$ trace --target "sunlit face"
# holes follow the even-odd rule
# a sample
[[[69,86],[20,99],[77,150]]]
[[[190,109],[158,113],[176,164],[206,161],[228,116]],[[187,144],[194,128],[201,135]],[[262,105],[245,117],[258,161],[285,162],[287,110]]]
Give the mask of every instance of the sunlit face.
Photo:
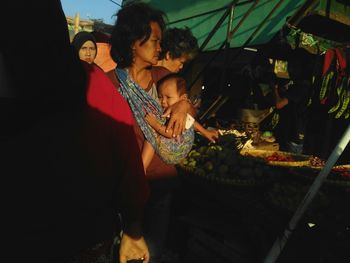
[[[165,66],[169,71],[176,73],[180,71],[183,67],[187,60],[187,57],[183,56],[176,58],[172,59],[168,53],[167,56]]]
[[[141,45],[142,40],[138,40],[134,43],[133,47],[134,53],[134,64],[142,66],[147,65],[145,66],[155,65],[157,64],[160,51],[161,51],[160,43],[162,35],[162,32],[160,27],[158,23],[154,22],[150,23],[151,28],[151,32],[150,36],[148,40],[142,44]]]
[[[178,91],[177,88],[177,84],[176,79],[169,79],[165,81],[164,81],[158,90],[158,95],[159,101],[163,109],[164,108],[165,109],[172,105],[176,103],[180,100],[181,96]]]
[[[85,61],[90,64],[93,63],[95,58],[97,54],[97,52],[94,42],[90,40],[87,40],[82,46],[79,51],[79,58],[84,61]]]

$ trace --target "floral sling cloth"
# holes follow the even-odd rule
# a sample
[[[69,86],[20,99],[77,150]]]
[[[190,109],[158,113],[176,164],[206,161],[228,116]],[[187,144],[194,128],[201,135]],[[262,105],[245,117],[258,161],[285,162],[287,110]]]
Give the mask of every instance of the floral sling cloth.
[[[123,69],[117,68],[116,73],[120,82],[119,90],[123,97],[127,100],[135,118],[146,139],[153,147],[160,158],[165,162],[169,164],[175,164],[179,163],[181,159],[185,158],[191,149],[194,141],[194,131],[192,126],[190,129],[185,130],[184,134],[180,135],[176,138],[167,138],[158,134],[157,132],[153,130],[145,120],[144,117],[147,113],[151,113],[155,115],[161,124],[165,124],[166,119],[161,117],[163,110],[157,100],[148,94],[144,89],[140,87],[133,81],[130,78],[127,71]]]

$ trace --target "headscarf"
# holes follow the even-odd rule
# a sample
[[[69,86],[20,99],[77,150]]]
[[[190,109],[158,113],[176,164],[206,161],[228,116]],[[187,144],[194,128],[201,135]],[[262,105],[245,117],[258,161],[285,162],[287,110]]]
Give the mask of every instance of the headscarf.
[[[89,41],[89,40],[93,42],[96,49],[97,51],[97,47],[96,40],[93,34],[90,33],[85,31],[80,31],[82,32],[78,32],[74,37],[71,44],[74,46],[77,51],[79,51],[81,47],[82,47],[85,42]]]

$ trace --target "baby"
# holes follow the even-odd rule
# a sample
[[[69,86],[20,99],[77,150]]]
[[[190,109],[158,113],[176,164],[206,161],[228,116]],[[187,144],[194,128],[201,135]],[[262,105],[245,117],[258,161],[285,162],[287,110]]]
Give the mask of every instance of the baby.
[[[176,103],[181,100],[187,100],[186,85],[185,80],[176,73],[173,73],[166,76],[160,80],[157,84],[157,88],[159,101],[163,109],[166,110],[170,106]],[[186,129],[188,129],[193,125],[194,130],[200,132],[200,134],[213,143],[218,138],[219,134],[217,130],[209,130],[205,128],[195,120],[192,116],[188,114],[186,124]],[[153,114],[149,113],[145,116],[145,118],[149,125],[159,134],[163,136],[168,138],[172,138],[172,131],[170,130],[166,131],[166,126],[161,124]],[[154,150],[151,144],[145,141],[143,146],[142,153],[142,158],[145,170],[146,171],[148,166],[152,159],[154,154]]]

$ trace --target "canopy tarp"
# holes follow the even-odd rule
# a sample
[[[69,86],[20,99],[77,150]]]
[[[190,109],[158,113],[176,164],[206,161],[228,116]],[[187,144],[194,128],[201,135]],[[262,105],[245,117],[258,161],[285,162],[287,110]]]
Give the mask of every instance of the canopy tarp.
[[[268,43],[285,24],[289,16],[293,16],[303,4],[311,1],[307,0],[272,0],[248,1],[240,0],[236,1],[228,0],[142,0],[142,2],[150,3],[151,5],[164,11],[167,15],[169,27],[189,27],[198,40],[200,45],[204,42],[217,23],[224,14],[230,4],[236,2],[233,13],[232,28],[239,24],[242,18],[254,3],[258,2],[252,11],[234,34],[230,43],[231,48],[243,46],[253,33],[270,13],[275,8],[273,13],[249,42],[249,46],[259,45]],[[320,0],[315,9],[310,11],[310,13],[323,15],[327,15],[332,19],[341,18],[343,23],[349,20],[349,16],[350,8],[340,1]],[[225,40],[227,35],[229,17],[228,15],[206,46],[204,50],[217,50]],[[123,5],[131,2],[135,2],[140,0],[124,0]]]
[[[228,0],[175,0],[142,0],[164,11],[167,15],[169,27],[189,27],[198,40],[200,46],[209,34],[223,15],[228,7],[234,1]],[[250,42],[250,45],[266,44],[281,28],[285,23],[287,18],[295,13],[306,0],[287,0],[283,1],[277,0],[261,0],[235,33],[230,43],[230,47],[239,47],[243,45],[254,31],[271,11],[277,3],[282,2],[274,13]],[[215,50],[219,48],[226,38],[229,20],[228,15],[222,24],[212,38],[204,50]],[[236,26],[255,1],[238,1],[234,9],[232,24],[232,29]],[[123,5],[133,0],[124,0]]]

